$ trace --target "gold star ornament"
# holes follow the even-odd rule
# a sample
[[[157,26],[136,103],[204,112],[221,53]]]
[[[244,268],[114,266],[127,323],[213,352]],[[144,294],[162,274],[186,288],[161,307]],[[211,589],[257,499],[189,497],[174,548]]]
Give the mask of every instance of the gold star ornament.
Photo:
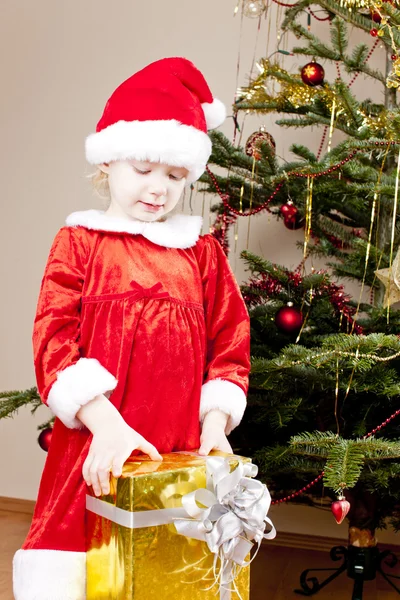
[[[393,262],[391,268],[381,269],[374,272],[378,278],[383,284],[386,291],[384,299],[384,305],[389,306],[397,302],[400,302],[400,247]]]

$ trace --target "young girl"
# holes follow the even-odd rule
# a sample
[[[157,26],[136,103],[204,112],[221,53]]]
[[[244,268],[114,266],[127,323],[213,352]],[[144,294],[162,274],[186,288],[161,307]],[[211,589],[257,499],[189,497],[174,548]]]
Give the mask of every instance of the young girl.
[[[133,453],[147,453],[154,461],[163,460],[159,453],[198,449],[205,456],[213,449],[232,452],[226,436],[239,424],[245,408],[249,368],[249,316],[221,245],[210,235],[200,236],[202,218],[180,215],[168,216],[178,203],[184,187],[201,177],[212,149],[207,130],[222,124],[225,114],[224,106],[213,97],[201,73],[185,58],[167,58],[151,64],[122,83],[110,97],[95,132],[86,141],[86,158],[107,177],[111,203],[105,212],[94,210],[72,213],[54,239],[42,282],[33,334],[35,368],[39,393],[56,417],[31,528],[21,550],[14,556],[14,592],[16,600],[83,600],[85,596],[85,487],[92,486],[96,495],[109,493],[109,475],[120,476],[124,462]]]

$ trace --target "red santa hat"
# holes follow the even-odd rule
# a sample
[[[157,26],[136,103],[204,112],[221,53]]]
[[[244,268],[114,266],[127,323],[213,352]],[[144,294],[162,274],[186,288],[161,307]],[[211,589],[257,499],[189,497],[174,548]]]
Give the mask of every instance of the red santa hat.
[[[211,152],[211,142],[207,132],[223,123],[226,115],[225,107],[222,102],[214,98],[201,72],[188,59],[176,57],[162,59],[152,63],[130,77],[115,90],[107,102],[102,116],[96,127],[96,132],[86,138],[86,158],[90,164],[100,164],[118,160],[135,159],[168,164],[189,169],[188,182],[196,181],[204,171]]]

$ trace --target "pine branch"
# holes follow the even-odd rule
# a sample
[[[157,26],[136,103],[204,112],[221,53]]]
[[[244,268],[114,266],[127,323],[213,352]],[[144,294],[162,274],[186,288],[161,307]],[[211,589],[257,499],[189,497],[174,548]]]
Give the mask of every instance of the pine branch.
[[[308,40],[309,44],[307,48],[301,48],[295,47],[291,49],[294,54],[301,54],[305,55],[316,56],[330,60],[337,61],[343,57],[335,50],[331,49],[318,38],[300,24],[294,21],[287,27],[293,32],[296,37]]]
[[[318,161],[315,154],[308,148],[306,146],[298,144],[292,144],[291,148],[290,146],[290,151],[306,161],[310,162],[311,163],[317,163]]]
[[[340,60],[343,60],[348,45],[347,32],[347,28],[344,21],[339,18],[334,18],[331,22],[330,32],[331,36],[331,42],[333,47],[336,51],[338,55]]]
[[[331,432],[325,432],[317,431],[312,433],[307,432],[294,436],[290,440],[290,445],[297,454],[305,454],[311,456],[318,456],[327,457],[332,448],[338,443],[338,436]]]
[[[18,409],[26,405],[32,404],[32,414],[36,411],[38,407],[43,404],[37,392],[37,388],[32,388],[24,391],[15,391],[1,392],[0,395],[1,400],[0,403],[0,419],[14,416]]]
[[[326,486],[334,490],[336,494],[341,494],[345,488],[351,488],[355,486],[360,476],[364,461],[364,455],[360,446],[349,440],[338,438],[337,443],[331,447],[330,451],[327,458],[327,463],[325,468],[324,483]]]

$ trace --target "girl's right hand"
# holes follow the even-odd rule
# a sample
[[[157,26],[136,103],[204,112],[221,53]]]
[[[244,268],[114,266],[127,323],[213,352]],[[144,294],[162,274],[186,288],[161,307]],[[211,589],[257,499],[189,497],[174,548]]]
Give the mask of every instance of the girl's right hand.
[[[96,496],[109,494],[110,490],[110,471],[114,477],[119,477],[122,473],[122,468],[125,462],[132,452],[137,449],[148,455],[154,461],[162,461],[163,459],[155,447],[151,444],[142,436],[127,424],[123,420],[122,422],[109,424],[105,427],[98,429],[94,432],[88,455],[84,463],[82,471],[83,477],[86,483],[93,486],[93,490]]]

